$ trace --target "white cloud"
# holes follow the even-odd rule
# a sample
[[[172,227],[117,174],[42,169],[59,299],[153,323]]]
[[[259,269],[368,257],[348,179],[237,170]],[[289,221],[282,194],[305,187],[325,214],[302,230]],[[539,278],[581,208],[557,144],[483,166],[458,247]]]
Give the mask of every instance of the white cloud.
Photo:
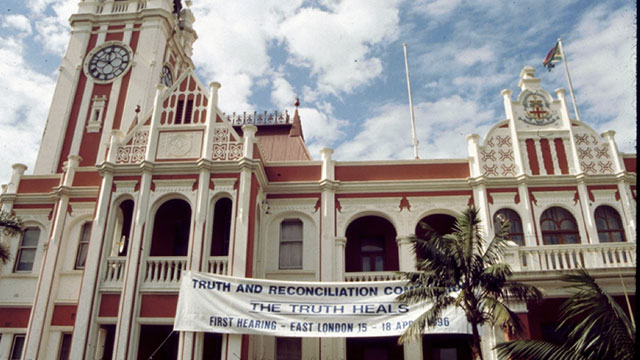
[[[3,16],[2,22],[2,26],[6,28],[10,28],[14,29],[18,31],[24,35],[30,35],[32,32],[32,28],[29,19],[25,16],[21,14],[14,14],[10,15]]]
[[[451,12],[458,7],[462,0],[419,0],[413,5],[415,10],[424,14],[432,16],[438,16],[445,15]]]
[[[35,18],[36,39],[43,47],[47,51],[53,54],[60,56],[64,55],[70,37],[69,18],[73,13],[77,11],[78,5],[78,0],[33,0],[27,3],[32,12],[31,16]]]
[[[636,25],[634,12],[630,7],[613,11],[605,5],[599,5],[587,12],[578,24],[565,45],[578,105],[582,120],[600,131],[612,129],[616,131],[616,141],[621,150],[627,152],[635,152],[636,134],[630,127],[636,125],[637,108],[636,99],[636,70],[634,66],[637,53],[635,42]],[[611,119],[595,123],[598,118]]]
[[[455,60],[460,63],[464,65],[469,66],[482,62],[489,62],[494,60],[494,54],[492,50],[487,46],[479,48],[463,49],[458,52],[455,56]]]
[[[24,58],[26,54],[22,42],[13,39],[0,37],[0,78],[12,80],[3,82],[0,86],[0,110],[3,115],[0,119],[0,148],[3,164],[0,168],[0,182],[5,183],[10,177],[11,171],[10,164],[14,162],[23,162],[32,170],[43,129],[46,120],[55,81],[51,78],[40,73],[29,67]]]
[[[296,97],[296,94],[291,84],[283,77],[280,75],[275,77],[272,81],[272,91],[271,95],[272,103],[276,105],[277,108],[284,108],[292,105]]]
[[[416,104],[414,108],[417,138],[419,142],[419,154],[421,158],[429,159],[438,158],[463,158],[467,156],[466,135],[473,133],[484,134],[496,120],[492,110],[483,110],[482,106],[472,101],[462,99],[456,95],[431,102],[423,102]],[[344,142],[336,149],[335,157],[341,159],[375,160],[396,159],[413,159],[413,145],[409,110],[406,105],[396,104],[387,104],[375,110],[375,115],[365,122],[361,131],[352,140]]]
[[[343,130],[347,124],[345,120],[335,118],[332,114],[325,112],[321,112],[315,108],[301,107],[299,110],[305,141],[312,156],[316,156],[320,149],[324,147],[332,147],[340,139],[345,135]]]
[[[380,59],[371,55],[372,48],[381,42],[395,40],[399,30],[399,17],[396,1],[374,1],[355,0],[340,2],[327,11],[316,8],[304,8],[283,22],[279,34],[285,40],[288,50],[295,58],[290,61],[299,66],[309,67],[318,78],[318,89],[325,94],[349,93],[358,87],[367,84],[381,74],[383,67]]]

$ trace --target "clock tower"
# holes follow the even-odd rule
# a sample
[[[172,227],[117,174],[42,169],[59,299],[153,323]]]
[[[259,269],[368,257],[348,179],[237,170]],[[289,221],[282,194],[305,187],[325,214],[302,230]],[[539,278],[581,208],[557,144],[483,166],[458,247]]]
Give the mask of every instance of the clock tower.
[[[67,180],[71,168],[93,167],[106,159],[111,133],[116,130],[128,131],[138,115],[144,116],[152,112],[154,98],[159,84],[170,86],[182,73],[193,70],[194,66],[190,58],[193,44],[197,37],[192,27],[194,17],[189,9],[190,1],[185,1],[185,8],[180,0],[81,0],[78,5],[78,11],[70,17],[71,34],[68,47],[59,69],[58,78],[33,174],[45,176],[64,173]],[[56,224],[49,241],[29,320],[29,331],[25,337],[23,359],[38,359],[46,357],[48,343],[54,341],[48,337],[54,307],[49,300],[60,279],[54,274],[58,256],[60,228]],[[83,329],[74,331],[71,358],[93,358],[96,348],[87,345],[89,333],[96,330],[90,326],[92,310],[87,305],[75,316],[75,329]],[[61,194],[73,185],[65,179],[59,186]],[[83,288],[90,300],[92,293]],[[68,208],[64,203],[60,208]]]
[[[70,17],[71,36],[66,53],[59,68],[59,74],[41,145],[34,170],[35,175],[42,175],[62,172],[63,163],[73,154],[81,157],[80,166],[91,166],[104,161],[111,130],[127,130],[131,125],[138,107],[142,117],[150,111],[158,82],[168,86],[183,72],[194,68],[191,59],[192,45],[197,36],[192,27],[194,18],[189,9],[179,0],[81,0],[77,12]]]

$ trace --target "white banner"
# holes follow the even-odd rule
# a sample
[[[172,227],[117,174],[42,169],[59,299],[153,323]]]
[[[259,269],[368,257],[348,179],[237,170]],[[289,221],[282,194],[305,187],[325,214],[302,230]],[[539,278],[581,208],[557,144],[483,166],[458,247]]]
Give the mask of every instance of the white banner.
[[[399,336],[429,305],[410,306],[396,302],[395,298],[406,290],[406,281],[364,282],[299,282],[241,278],[183,271],[175,321],[174,330],[185,331],[301,337],[358,337]],[[425,330],[429,333],[470,333],[470,329],[462,311],[452,308],[443,313],[436,326]]]

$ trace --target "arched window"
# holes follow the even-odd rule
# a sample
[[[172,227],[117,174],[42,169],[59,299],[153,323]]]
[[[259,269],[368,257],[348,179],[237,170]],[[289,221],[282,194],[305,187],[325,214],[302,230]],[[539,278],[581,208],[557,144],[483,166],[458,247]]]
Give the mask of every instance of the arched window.
[[[111,252],[110,256],[126,256],[127,254],[130,234],[133,217],[134,201],[130,199],[121,202],[116,211],[114,229]]]
[[[518,213],[510,209],[501,209],[494,214],[494,231],[497,233],[501,227],[503,221],[508,220],[510,224],[508,238],[510,240],[521,246],[524,245],[524,236],[521,218]]]
[[[211,241],[211,247],[210,256],[227,256],[228,254],[230,234],[231,224],[231,215],[232,201],[228,198],[220,198],[215,204],[213,217],[213,221]]]
[[[151,249],[150,256],[186,256],[188,249],[190,231],[191,211],[190,205],[186,201],[179,199],[173,199],[162,204],[156,213],[154,220]]]
[[[595,218],[598,235],[600,242],[622,242],[626,241],[622,222],[619,213],[612,207],[603,205],[598,207],[595,212]]]
[[[542,232],[543,242],[546,245],[563,244],[574,244],[579,243],[579,234],[577,224],[575,218],[565,209],[558,207],[553,207],[544,211],[540,220]]]
[[[347,241],[345,251],[345,272],[395,271],[399,270],[398,259],[398,252],[396,240],[397,235],[395,229],[391,223],[382,217],[374,216],[366,216],[356,220],[349,225],[346,232]]]

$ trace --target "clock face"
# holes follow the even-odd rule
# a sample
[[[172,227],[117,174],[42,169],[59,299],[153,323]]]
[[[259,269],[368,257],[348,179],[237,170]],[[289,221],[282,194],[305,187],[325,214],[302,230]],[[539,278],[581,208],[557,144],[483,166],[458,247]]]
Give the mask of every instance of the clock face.
[[[169,87],[173,84],[173,80],[171,71],[167,65],[164,65],[162,69],[161,78],[161,83],[166,86]]]
[[[131,53],[128,49],[121,45],[115,44],[109,44],[98,49],[92,55],[91,53],[86,64],[86,72],[98,82],[109,82],[127,71],[131,63]]]

